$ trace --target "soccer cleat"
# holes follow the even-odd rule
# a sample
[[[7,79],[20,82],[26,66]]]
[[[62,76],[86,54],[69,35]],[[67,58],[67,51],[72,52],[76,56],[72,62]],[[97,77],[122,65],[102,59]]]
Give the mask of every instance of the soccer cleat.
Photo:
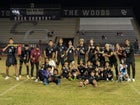
[[[16,80],[19,81],[19,77],[16,77]]]
[[[36,79],[35,82],[38,82],[38,79]]]
[[[29,75],[25,76],[28,78],[26,79],[30,79]]]
[[[135,79],[133,77],[132,81],[135,82]]]
[[[7,80],[11,77],[7,76],[6,75],[5,80]]]

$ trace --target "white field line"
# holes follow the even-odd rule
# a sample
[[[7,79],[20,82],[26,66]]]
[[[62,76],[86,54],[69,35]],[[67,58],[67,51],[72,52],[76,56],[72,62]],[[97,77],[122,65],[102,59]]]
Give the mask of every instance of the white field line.
[[[139,95],[140,95],[140,91],[134,87],[134,86],[129,83],[128,84],[132,90],[133,90]]]
[[[23,82],[18,81],[21,83],[18,83],[15,85],[11,87],[5,91],[1,93],[0,92],[0,96],[2,96],[6,94],[14,89],[26,81],[26,80],[22,81]]]

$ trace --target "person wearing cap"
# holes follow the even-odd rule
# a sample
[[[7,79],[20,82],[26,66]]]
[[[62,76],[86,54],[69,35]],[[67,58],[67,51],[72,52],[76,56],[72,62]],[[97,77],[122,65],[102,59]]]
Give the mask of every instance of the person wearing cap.
[[[39,58],[41,57],[41,53],[39,47],[39,45],[37,45],[35,49],[34,47],[31,51],[30,59],[31,67],[31,79],[34,79],[33,75],[34,71],[34,64],[36,67],[36,78],[35,82],[38,82],[38,77],[39,63]]]
[[[79,45],[77,46],[78,60],[78,65],[80,62],[80,60],[83,60],[84,65],[85,63],[85,57],[87,49],[86,45],[85,47],[84,39],[82,37],[79,42]]]
[[[27,73],[27,79],[30,79],[29,74],[29,68],[30,56],[31,50],[30,52],[29,45],[28,44],[24,44],[26,45],[22,48],[21,55],[18,56],[20,57],[19,64],[20,62],[19,71],[19,77],[21,80],[21,76],[23,63],[25,64]]]

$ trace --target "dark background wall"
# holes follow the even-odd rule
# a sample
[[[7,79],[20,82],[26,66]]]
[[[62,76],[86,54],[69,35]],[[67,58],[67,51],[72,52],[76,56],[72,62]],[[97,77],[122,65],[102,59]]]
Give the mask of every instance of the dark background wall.
[[[52,4],[54,3],[61,4],[63,8],[64,7],[119,7],[117,6],[122,7],[133,7],[134,14],[136,19],[137,19],[137,21],[139,24],[140,26],[140,16],[139,9],[140,11],[140,6],[138,2],[138,0],[0,0],[0,8],[9,8],[10,6],[10,4],[17,4],[30,3],[34,2],[35,3],[52,3]]]

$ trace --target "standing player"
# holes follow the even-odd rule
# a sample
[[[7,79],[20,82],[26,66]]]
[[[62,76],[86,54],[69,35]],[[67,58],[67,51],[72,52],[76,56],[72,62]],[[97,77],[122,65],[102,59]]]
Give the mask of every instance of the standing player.
[[[121,59],[124,59],[124,52],[122,48],[119,43],[116,43],[115,46],[115,52],[119,59],[120,64],[121,63]]]
[[[49,59],[53,59],[55,54],[55,49],[54,44],[52,40],[50,40],[48,44],[48,45],[44,51],[44,57],[46,58],[47,57]]]
[[[118,66],[117,59],[113,50],[111,49],[109,44],[107,44],[106,43],[104,52],[103,56],[108,59],[110,66],[113,67],[114,65],[116,76],[116,80],[118,80]]]
[[[26,66],[27,76],[27,79],[30,79],[29,74],[29,67],[30,55],[30,51],[28,43],[27,45],[26,43],[24,48],[22,48],[22,51],[20,57],[20,62],[19,73],[19,77],[21,80],[21,76],[22,68],[23,62]]]
[[[94,58],[94,39],[90,39],[90,40],[87,53],[88,53],[88,61],[92,61],[91,62],[95,60],[93,60]]]
[[[80,62],[81,59],[85,65],[85,57],[87,49],[84,43],[84,39],[80,39],[80,43],[79,44],[81,45],[77,46],[78,56],[78,65]]]
[[[72,46],[72,41],[69,41],[68,44],[68,49],[66,50],[67,60],[69,64],[74,61],[74,57],[75,49],[73,45]]]
[[[30,59],[31,63],[31,79],[34,79],[33,75],[34,71],[34,64],[36,67],[36,78],[35,82],[38,82],[38,77],[39,63],[39,58],[41,57],[41,53],[38,45],[37,44],[36,48],[32,49],[31,52],[31,59],[30,57],[31,61]]]
[[[130,45],[130,42],[127,38],[125,41],[125,47],[126,59],[126,63],[128,67],[127,70],[128,75],[130,78],[130,70],[130,66],[132,66],[132,81],[135,82],[135,62],[134,51],[134,47],[131,43]],[[128,81],[130,81],[130,79],[129,77]]]
[[[6,51],[7,55],[6,64],[6,75],[5,80],[9,79],[10,78],[9,75],[9,69],[11,65],[13,65],[15,69],[16,80],[18,81],[19,80],[18,73],[17,65],[16,54],[16,49],[17,45],[14,45],[14,41],[13,38],[11,38],[9,39],[9,43],[4,49],[3,47],[3,51]]]
[[[64,44],[63,46],[63,39],[61,38],[60,37],[59,42],[56,48],[56,62],[58,66],[60,62],[62,67],[64,65],[64,61],[66,52],[66,48]]]

